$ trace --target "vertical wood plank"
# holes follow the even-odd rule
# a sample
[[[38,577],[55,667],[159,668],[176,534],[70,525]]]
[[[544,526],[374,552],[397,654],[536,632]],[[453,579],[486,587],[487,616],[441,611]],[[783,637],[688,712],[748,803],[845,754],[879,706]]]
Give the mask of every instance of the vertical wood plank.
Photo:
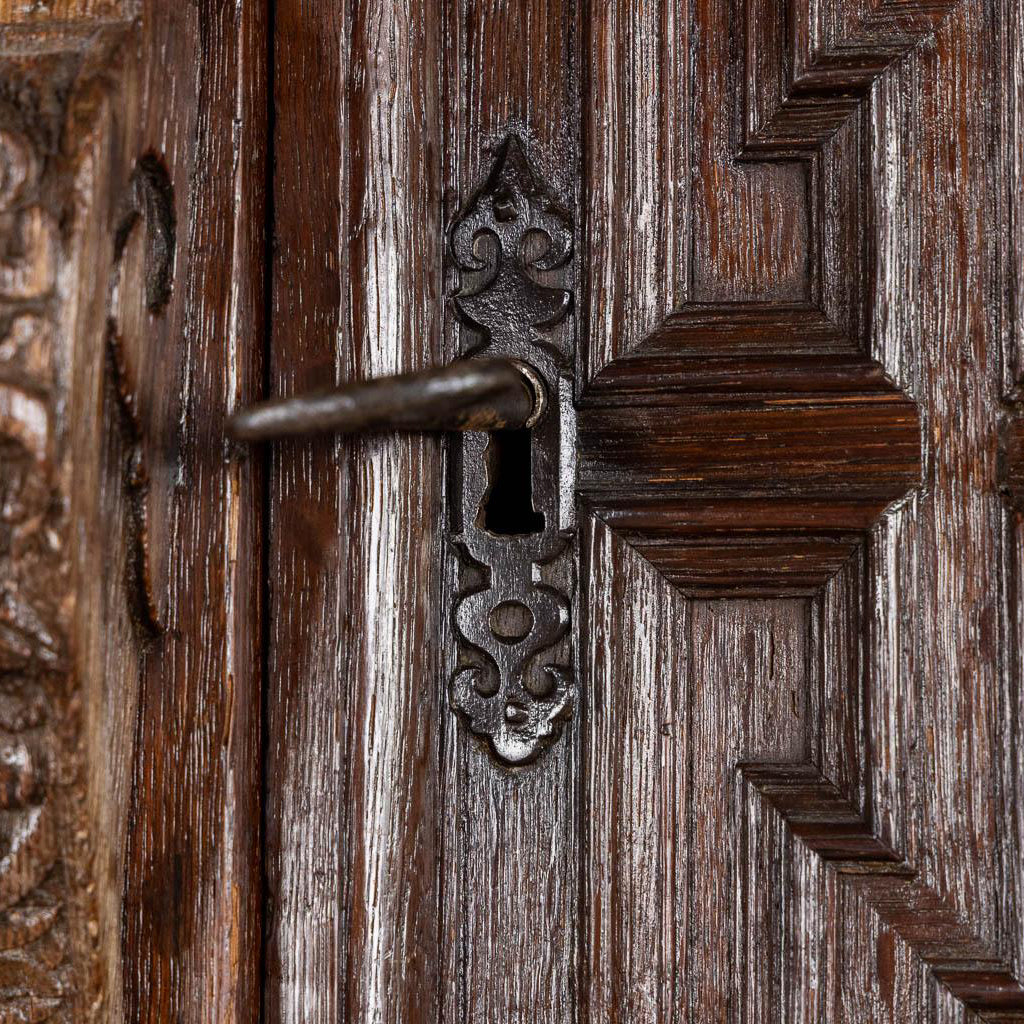
[[[267,873],[270,906],[265,1013],[269,1022],[428,1022],[437,1018],[437,719],[440,534],[443,524],[440,448],[436,438],[385,437],[282,445],[274,452],[270,496],[267,806]],[[440,356],[441,250],[437,81],[439,22],[432,4],[415,0],[377,0],[364,4],[284,2],[275,7],[272,393],[280,394],[437,364]]]
[[[691,761],[686,713],[689,649],[689,603],[664,583],[653,569],[596,518],[584,525],[581,547],[589,571],[583,596],[586,638],[582,661],[588,698],[583,743],[583,843],[586,997],[582,1019],[591,1022],[662,1022],[674,1020],[680,990],[690,908],[685,899],[691,867],[686,840],[689,805],[688,767]]]
[[[998,909],[1001,933],[1006,936],[1009,959],[1024,976],[1024,934],[1010,923],[1024,913],[1024,831],[1024,766],[1019,753],[1024,749],[1024,515],[1005,509],[1003,551],[1005,588],[1000,641],[1005,669],[999,711],[1002,758],[1002,788],[999,805],[1007,820],[1001,851],[1001,864],[1007,887]],[[1017,396],[1019,417],[1020,385],[1024,375],[1024,0],[1004,0],[999,23],[1000,55],[999,86],[1003,115],[1001,125],[1003,194],[1005,205],[1000,207],[1000,234],[1004,241],[1001,256],[1002,281],[1001,294],[1003,393]]]
[[[178,242],[168,303],[160,316],[141,314],[146,326],[136,339],[141,451],[151,475],[147,502],[155,529],[141,540],[155,599],[165,618],[159,636],[141,644],[134,764],[128,807],[122,941],[125,1018],[135,1021],[256,1021],[259,1013],[260,495],[259,467],[227,448],[222,421],[235,405],[253,399],[262,373],[266,11],[263,3],[175,5],[152,1],[141,9],[138,45],[127,48],[130,80],[117,117],[124,130],[121,189],[135,159],[148,152],[165,167],[171,185]]]
[[[995,187],[987,111],[993,102],[986,65],[994,31],[994,13],[965,3],[946,21],[932,43],[885,79],[875,95],[875,175],[880,184],[874,216],[881,225],[878,344],[881,361],[893,373],[905,373],[925,412],[926,476],[924,490],[880,532],[870,558],[877,581],[870,668],[874,686],[869,722],[873,753],[872,808],[882,838],[903,852],[924,877],[965,914],[982,936],[995,935],[997,820],[990,812],[1002,660],[998,644],[1002,520],[996,467],[1001,372],[990,307],[994,294],[997,235],[984,227]],[[906,304],[907,287],[927,296],[919,305]],[[949,117],[955,118],[957,145],[949,146]],[[909,236],[896,228],[908,219],[917,229]]]
[[[544,1024],[576,1020],[578,900],[577,844],[578,724],[570,720],[560,740],[534,764],[513,772],[500,766],[449,716],[444,727],[442,826],[445,958],[443,1020],[503,1024],[529,1020]],[[450,0],[445,6],[443,81],[445,121],[444,141],[445,223],[450,223],[460,206],[486,178],[498,145],[512,132],[521,136],[528,158],[575,219],[578,187],[577,4],[558,0],[531,0],[514,6],[495,0]],[[446,352],[452,357],[466,346],[450,316],[446,328]],[[559,330],[576,331],[574,317]],[[577,290],[573,270],[565,286]]]
[[[70,0],[40,7],[0,5],[0,47],[13,56],[3,75],[3,112],[37,147],[27,179],[45,173],[43,202],[47,216],[3,243],[4,299],[57,269],[57,276],[34,295],[32,315],[4,329],[5,360],[28,360],[41,376],[35,387],[55,400],[51,431],[55,493],[34,526],[46,528],[46,550],[61,559],[66,593],[47,587],[70,631],[59,668],[75,675],[48,779],[74,798],[60,814],[57,840],[65,862],[50,880],[83,891],[85,907],[42,908],[60,927],[39,929],[39,907],[19,906],[8,876],[4,881],[2,1015],[16,1020],[255,1021],[259,1015],[260,468],[230,450],[224,439],[223,417],[258,388],[262,361],[266,14],[263,3],[229,6]],[[57,939],[66,924],[102,954],[102,978],[87,980]],[[42,955],[46,972],[9,947],[19,919],[34,928],[31,956]],[[143,164],[160,177],[158,193],[139,205],[134,172]],[[152,231],[155,217],[176,225],[179,246]],[[37,984],[51,970],[61,985],[40,999]],[[4,729],[12,720],[10,680],[4,679]],[[60,312],[44,331],[35,325],[53,307]],[[143,591],[153,619],[141,622]],[[7,205],[10,154],[4,153]],[[156,266],[162,287],[149,290]],[[18,978],[17,959],[31,971]],[[78,760],[61,764],[66,749]]]
[[[734,923],[740,913],[735,839],[738,825],[735,766],[744,761],[775,762],[807,760],[810,750],[808,711],[811,680],[808,673],[809,609],[807,600],[780,601],[733,600],[693,602],[688,639],[691,649],[688,686],[689,746],[693,752],[687,779],[691,797],[687,829],[687,853],[690,865],[687,901],[689,908],[681,1019],[725,1019],[735,1003],[742,970],[748,987],[767,1006],[773,1005],[772,993],[786,970],[777,959],[741,957]]]
[[[687,601],[599,520],[591,520],[583,534],[587,568],[585,658],[589,713],[584,742],[585,869],[588,1021],[651,1022],[725,1019],[743,1006],[750,1022],[776,1018],[787,964],[778,960],[784,954],[795,959],[799,951],[768,930],[757,945],[758,905],[777,896],[741,886],[747,853],[735,847],[739,821],[735,766],[742,761],[799,761],[809,757],[812,734],[811,609],[808,601]]]
[[[689,4],[676,0],[654,5],[630,0],[613,0],[593,6],[583,24],[586,101],[582,111],[585,150],[583,199],[586,222],[587,286],[580,305],[589,330],[582,334],[581,384],[613,359],[636,348],[657,325],[667,310],[680,306],[690,295],[691,218],[687,215],[691,183],[690,162],[692,103]]]
[[[1001,120],[1003,203],[1000,220],[1008,228],[1003,235],[1002,259],[1004,307],[1004,387],[1007,392],[1018,390],[1024,375],[1024,13],[1022,0],[1004,0],[1001,10],[999,75]]]

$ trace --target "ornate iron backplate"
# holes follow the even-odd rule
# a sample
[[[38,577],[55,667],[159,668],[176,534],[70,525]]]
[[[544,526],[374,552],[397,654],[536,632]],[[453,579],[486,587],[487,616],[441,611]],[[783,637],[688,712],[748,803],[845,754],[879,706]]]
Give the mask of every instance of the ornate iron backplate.
[[[566,550],[572,526],[571,499],[563,496],[561,451],[572,449],[571,356],[570,331],[557,329],[572,312],[572,295],[563,284],[573,249],[572,219],[537,179],[518,140],[512,136],[502,145],[490,175],[455,220],[450,233],[451,248],[461,281],[453,303],[469,341],[463,353],[519,359],[543,391],[544,411],[527,435],[467,433],[456,440],[453,538],[462,556],[460,584],[452,614],[459,641],[459,658],[451,682],[450,701],[474,733],[486,739],[493,754],[504,764],[527,764],[558,737],[574,703],[575,683],[567,661],[573,579],[558,557]],[[499,499],[498,489],[523,514],[497,527],[488,519],[489,503]]]

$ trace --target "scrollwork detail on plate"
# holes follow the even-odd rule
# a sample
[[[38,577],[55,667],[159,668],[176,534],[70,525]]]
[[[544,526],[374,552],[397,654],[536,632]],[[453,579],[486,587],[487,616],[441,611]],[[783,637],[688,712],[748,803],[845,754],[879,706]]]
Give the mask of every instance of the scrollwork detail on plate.
[[[521,528],[492,529],[485,514],[500,468],[501,443],[497,435],[467,434],[457,439],[453,538],[462,556],[462,570],[452,616],[459,643],[459,656],[450,687],[450,701],[473,733],[485,739],[493,755],[505,765],[528,764],[557,739],[574,705],[575,683],[570,667],[562,662],[571,613],[571,596],[559,573],[544,574],[565,549],[570,536],[561,502],[559,451],[565,418],[562,410],[571,355],[568,330],[558,330],[572,311],[572,293],[563,286],[573,249],[572,219],[537,177],[518,139],[510,136],[500,148],[489,177],[455,219],[449,241],[461,284],[452,301],[469,338],[463,354],[505,357],[521,361],[544,393],[546,412],[519,441],[531,511]]]

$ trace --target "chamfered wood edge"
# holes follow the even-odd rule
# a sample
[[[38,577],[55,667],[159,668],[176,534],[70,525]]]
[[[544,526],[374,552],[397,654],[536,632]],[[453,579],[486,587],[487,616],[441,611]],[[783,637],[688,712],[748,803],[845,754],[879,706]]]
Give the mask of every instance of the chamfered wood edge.
[[[736,768],[742,791],[743,829],[748,836],[768,809],[781,817],[789,832],[834,871],[912,950],[938,982],[967,1007],[991,1022],[1024,1020],[1024,988],[998,954],[976,936],[949,902],[922,881],[914,867],[874,835],[870,822],[815,765],[808,763],[788,764],[740,764]]]
[[[583,503],[648,558],[668,581],[692,594],[813,593],[849,555],[861,535],[922,481],[921,417],[917,404],[891,383],[878,365],[859,355],[752,356],[730,350],[744,341],[726,333],[722,350],[716,355],[618,361],[582,396],[578,411],[578,489]]]
[[[842,39],[832,38],[826,26],[816,31],[805,20],[793,27],[792,3],[777,4],[771,0],[746,0],[742,13],[742,46],[744,54],[742,157],[758,159],[803,153],[821,146],[856,111],[877,78],[937,30],[944,19],[963,0],[924,0],[911,6],[885,2],[860,13],[853,25],[845,25]]]
[[[1019,513],[1024,512],[1024,416],[1016,409],[1005,417],[1000,429],[999,472],[1001,490],[1011,507]]]

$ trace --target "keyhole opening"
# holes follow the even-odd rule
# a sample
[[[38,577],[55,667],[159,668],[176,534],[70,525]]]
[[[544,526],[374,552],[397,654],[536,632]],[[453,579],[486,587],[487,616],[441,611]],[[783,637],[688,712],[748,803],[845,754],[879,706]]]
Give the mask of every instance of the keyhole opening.
[[[494,534],[508,536],[540,533],[544,528],[544,515],[534,510],[532,487],[532,432],[529,428],[497,430],[491,433],[488,454],[489,491],[483,509],[483,527]]]

